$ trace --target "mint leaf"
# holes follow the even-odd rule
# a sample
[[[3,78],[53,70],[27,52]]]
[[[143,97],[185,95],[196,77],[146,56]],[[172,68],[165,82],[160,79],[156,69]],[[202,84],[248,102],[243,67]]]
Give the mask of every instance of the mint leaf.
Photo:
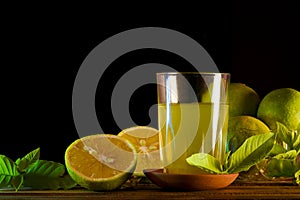
[[[40,148],[38,148],[34,150],[29,153],[22,158],[20,160],[20,158],[16,160],[16,164],[19,172],[23,172],[25,171],[39,159],[40,155]]]
[[[24,186],[26,186],[30,187],[34,189],[54,189],[52,190],[61,189],[68,189],[73,187],[77,185],[70,177],[69,175],[64,175],[65,173],[65,167],[63,164],[56,162],[44,160],[38,160],[32,167],[28,169],[24,175]]]
[[[3,155],[0,155],[0,187],[8,187],[11,183],[12,179],[20,174],[17,169],[17,167],[15,163],[9,158]]]
[[[208,154],[204,153],[196,153],[198,154],[194,154],[186,159],[187,163],[193,166],[195,166],[205,171],[212,173],[220,174],[223,173],[221,164],[220,163],[216,158]]]
[[[228,161],[229,163],[229,167],[225,170],[229,173],[234,173],[249,170],[253,165],[257,163],[261,160],[268,155],[274,144],[275,138],[275,134],[273,133],[264,133],[266,134],[261,134],[252,136],[246,139],[244,143],[233,153],[231,155]]]

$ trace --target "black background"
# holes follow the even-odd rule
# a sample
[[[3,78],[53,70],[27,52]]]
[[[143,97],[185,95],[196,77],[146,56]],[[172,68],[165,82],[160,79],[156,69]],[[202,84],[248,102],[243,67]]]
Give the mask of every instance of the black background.
[[[300,21],[299,0],[276,2],[241,4],[237,2],[215,3],[208,5],[192,5],[186,6],[178,4],[176,10],[171,4],[164,7],[160,4],[146,3],[137,7],[117,5],[107,7],[107,5],[90,5],[86,7],[79,4],[79,8],[74,8],[70,5],[64,7],[60,5],[38,5],[28,8],[21,5],[3,8],[9,12],[4,13],[1,31],[1,53],[2,125],[0,149],[0,153],[15,159],[36,148],[41,146],[41,158],[51,160],[63,162],[64,152],[68,145],[78,138],[72,115],[72,94],[73,84],[78,70],[81,64],[90,51],[104,40],[120,32],[134,28],[150,26],[169,28],[183,33],[191,37],[200,43],[212,57],[221,72],[230,72],[232,76],[231,82],[242,82],[256,90],[261,97],[273,89],[284,87],[289,87],[300,90],[300,84],[298,72],[300,64],[299,57],[300,50],[299,27]],[[117,60],[110,66],[110,70],[104,78],[106,86],[113,85],[118,79],[110,78],[120,76],[120,66],[133,67],[144,63],[159,62],[177,68],[189,65],[185,60],[169,53],[152,50],[145,50],[130,53]],[[140,106],[135,107],[131,105],[131,115],[140,124],[147,124],[148,117],[146,108],[142,113]],[[148,108],[156,99],[156,94],[152,87],[145,87],[141,90],[147,95],[136,95],[135,99],[144,98]],[[115,133],[119,130],[109,116],[99,120],[106,132]],[[96,96],[98,102],[102,99],[103,92],[100,84]],[[102,103],[96,103],[97,112],[103,112],[107,106],[100,107]],[[109,95],[104,98],[109,99]]]

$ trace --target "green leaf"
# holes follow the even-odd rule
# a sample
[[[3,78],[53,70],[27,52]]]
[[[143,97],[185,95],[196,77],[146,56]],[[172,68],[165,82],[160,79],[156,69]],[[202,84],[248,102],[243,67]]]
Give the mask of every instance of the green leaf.
[[[40,155],[40,148],[38,148],[34,150],[29,153],[22,158],[20,160],[20,158],[16,160],[17,167],[19,171],[19,172],[23,172],[25,171],[39,159]]]
[[[228,169],[229,165],[229,159],[232,152],[231,151],[227,151],[229,152],[226,152],[223,163],[224,163],[223,171],[225,169]]]
[[[3,155],[0,155],[0,187],[7,187],[10,185],[11,181],[14,177],[19,175],[19,173],[17,169],[16,164],[9,158]]]
[[[295,164],[293,159],[283,159],[272,158],[267,164],[267,168],[268,174],[266,174],[270,177],[293,177],[296,172],[298,169],[298,168]]]
[[[70,189],[76,186],[77,184],[69,175],[65,175],[60,177],[56,177],[46,176],[35,174],[31,174],[30,176],[26,175],[24,175],[24,186],[26,187],[30,187],[30,188],[39,190],[46,189],[56,190],[59,189]]]
[[[64,175],[65,171],[65,166],[62,164],[57,162],[44,160],[38,160],[33,166],[26,171],[26,175],[29,176],[33,174],[36,175],[52,177],[58,177]]]
[[[268,155],[274,144],[275,138],[275,134],[273,133],[264,133],[266,134],[261,134],[252,136],[246,139],[244,143],[233,153],[231,155],[229,159],[229,167],[225,170],[229,173],[233,173],[250,170],[250,168],[261,160]]]
[[[295,132],[295,137],[293,143],[293,149],[297,150],[298,152],[300,149],[300,132],[296,132],[295,130],[294,134]]]
[[[187,163],[193,166],[195,166],[201,169],[211,173],[215,173],[219,174],[223,173],[221,164],[220,163],[216,158],[208,154],[204,153],[196,153],[198,154],[194,154],[186,159]]]
[[[279,154],[274,156],[273,158],[280,159],[295,159],[297,155],[297,154],[296,150],[291,150],[289,151],[288,151],[284,153]]]
[[[273,156],[283,153],[285,153],[287,151],[282,145],[275,143],[268,156],[272,157]]]
[[[300,184],[300,170],[298,170],[295,174],[294,176],[296,180],[296,182],[299,186]]]
[[[52,190],[59,189],[68,189],[73,187],[77,185],[69,176],[70,175],[65,175],[65,166],[62,164],[58,162],[49,161],[45,160],[38,160],[32,167],[28,169],[24,175],[24,186],[26,186],[30,187],[34,189],[54,189]]]
[[[276,122],[276,133],[279,140],[286,143],[290,149],[291,147],[292,149],[293,145],[292,132],[288,130],[286,126],[283,124],[279,122]]]
[[[15,189],[17,191],[20,189],[23,183],[23,175],[19,175],[14,177],[13,177],[11,181],[11,184]]]

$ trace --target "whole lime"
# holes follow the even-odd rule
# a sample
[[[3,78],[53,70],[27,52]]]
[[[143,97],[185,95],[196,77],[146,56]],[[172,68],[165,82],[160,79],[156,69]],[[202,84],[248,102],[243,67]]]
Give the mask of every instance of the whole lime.
[[[235,152],[245,141],[245,140],[254,135],[260,134],[269,133],[270,131],[269,127],[263,122],[260,120],[254,117],[250,116],[235,116],[229,118],[228,125],[227,146],[227,151],[231,151],[231,153]],[[260,180],[260,173],[256,167],[257,166],[252,166],[248,171],[240,172],[239,177],[242,180],[252,181],[255,180]]]
[[[297,130],[300,125],[300,92],[292,88],[280,88],[271,91],[263,98],[258,107],[257,117],[266,123],[272,130],[276,130],[276,122],[279,122],[283,124],[290,130]]]
[[[257,92],[253,89],[245,84],[241,83],[230,83],[228,92],[229,98],[229,115],[230,117],[235,116],[245,115],[252,116],[256,116],[257,109],[260,101],[260,98]]]
[[[228,123],[227,146],[228,150],[232,152],[236,151],[243,143],[246,139],[254,135],[260,134],[269,133],[270,131],[269,127],[263,122],[260,120],[254,117],[250,116],[233,116],[235,117],[230,117]]]

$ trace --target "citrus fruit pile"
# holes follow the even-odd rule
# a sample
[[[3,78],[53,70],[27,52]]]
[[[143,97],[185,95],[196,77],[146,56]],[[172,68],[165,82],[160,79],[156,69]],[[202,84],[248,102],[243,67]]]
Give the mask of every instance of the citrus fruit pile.
[[[83,137],[70,144],[65,153],[65,164],[68,172],[74,181],[78,183],[81,186],[89,190],[104,191],[114,190],[119,188],[134,175],[139,176],[144,176],[143,171],[144,169],[161,167],[159,153],[158,130],[154,128],[146,126],[135,126],[122,130],[118,135],[106,134],[97,134]]]
[[[258,134],[266,133],[270,132],[269,126],[260,119],[256,117],[258,108],[260,103],[261,99],[257,92],[249,86],[243,83],[230,83],[229,88],[229,118],[228,125],[227,146],[228,150],[233,152],[240,147],[245,140],[249,137]]]
[[[230,146],[230,140],[235,141],[239,138],[238,144],[240,144],[248,137],[253,135],[271,131],[275,132],[277,128],[277,122],[282,123],[288,129],[294,131],[298,129],[299,133],[300,125],[300,92],[291,88],[283,88],[272,90],[261,99],[256,91],[250,87],[242,83],[231,83],[229,87],[229,121],[227,141]],[[239,146],[232,145],[236,148]]]
[[[227,150],[233,152],[241,146],[245,140],[253,135],[267,133],[271,131],[277,133],[277,144],[274,145],[273,151],[271,151],[272,156],[276,156],[281,158],[292,160],[295,152],[299,153],[300,143],[300,92],[292,88],[281,88],[273,90],[267,93],[262,99],[254,89],[242,83],[231,83],[229,87],[229,102],[230,106],[229,111],[228,134],[227,139]],[[267,170],[276,170],[270,168]],[[281,176],[279,172],[277,176]]]

